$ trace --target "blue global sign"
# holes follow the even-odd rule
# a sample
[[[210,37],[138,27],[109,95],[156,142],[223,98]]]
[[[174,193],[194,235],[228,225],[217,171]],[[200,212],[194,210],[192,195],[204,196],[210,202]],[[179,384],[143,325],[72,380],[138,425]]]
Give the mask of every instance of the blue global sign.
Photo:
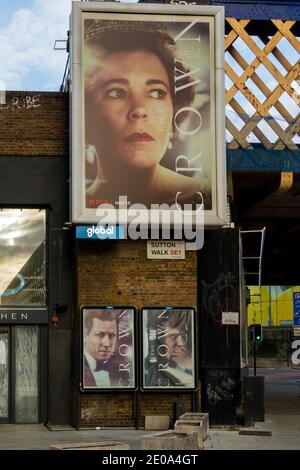
[[[124,239],[124,227],[120,226],[108,225],[91,225],[87,226],[76,226],[76,239]]]

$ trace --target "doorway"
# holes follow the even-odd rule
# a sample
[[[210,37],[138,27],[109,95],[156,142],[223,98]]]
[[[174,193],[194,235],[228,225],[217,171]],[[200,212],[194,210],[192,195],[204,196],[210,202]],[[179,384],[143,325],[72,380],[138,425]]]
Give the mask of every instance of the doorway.
[[[0,423],[39,423],[39,392],[40,388],[39,379],[39,365],[40,335],[39,326],[35,325],[0,325]]]

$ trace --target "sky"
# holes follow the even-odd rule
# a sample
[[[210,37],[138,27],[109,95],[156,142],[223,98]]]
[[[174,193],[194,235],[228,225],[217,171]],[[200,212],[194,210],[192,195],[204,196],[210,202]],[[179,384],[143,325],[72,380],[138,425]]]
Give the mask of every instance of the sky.
[[[58,91],[62,82],[67,58],[67,54],[65,50],[54,51],[54,40],[66,40],[72,0],[0,0],[0,92],[5,90],[44,91]],[[287,95],[280,98],[294,118],[298,114],[300,102],[299,100],[300,80],[292,83],[292,87],[297,91],[297,101],[293,100]],[[277,46],[293,65],[299,59],[299,55],[287,41],[283,38]],[[278,84],[262,65],[256,71],[271,90]],[[243,119],[238,116],[236,112],[227,105],[226,114],[238,129],[244,125]],[[249,64],[253,59],[253,54],[240,39],[241,43],[237,47]],[[255,109],[242,96],[238,99],[248,117],[255,113]],[[278,137],[267,124],[261,121],[260,126],[265,126],[261,130],[269,135],[271,141],[275,141]],[[227,52],[225,56],[227,62],[232,66],[239,76],[243,71]],[[248,79],[247,86],[263,103],[265,96],[259,97],[260,90]],[[274,109],[274,117],[283,129],[289,124]],[[287,72],[280,68],[282,68],[274,56],[270,53],[269,58],[284,76]],[[225,85],[226,90],[232,86],[232,82],[226,76]],[[294,143],[300,143],[300,136],[294,136]],[[138,0],[121,0],[130,3],[134,3]],[[231,140],[233,136],[227,135],[227,141]],[[251,136],[251,140],[255,141],[255,136]],[[261,48],[264,44],[258,44]]]
[[[0,90],[53,91],[58,91],[62,81],[67,58],[67,53],[63,50],[53,51],[55,40],[66,40],[69,24],[69,17],[72,0],[0,0]],[[134,2],[138,0],[130,0]]]

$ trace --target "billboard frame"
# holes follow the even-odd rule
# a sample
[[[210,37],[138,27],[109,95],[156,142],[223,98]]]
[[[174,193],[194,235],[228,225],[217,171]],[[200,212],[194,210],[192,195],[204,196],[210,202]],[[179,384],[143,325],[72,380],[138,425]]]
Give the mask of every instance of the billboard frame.
[[[138,348],[137,335],[137,314],[135,306],[113,306],[85,305],[80,307],[80,390],[84,392],[120,392],[133,391],[137,389],[138,378],[137,355]],[[100,361],[107,365],[93,371],[91,369],[91,360],[96,366],[100,363],[91,357],[88,360],[85,354],[86,350],[84,341],[85,337],[85,315],[92,311],[98,311],[105,315],[116,315],[116,311],[123,310],[122,315],[119,315],[117,321],[117,335],[115,339],[108,340],[110,333],[113,333],[112,328],[106,332],[106,348],[109,349],[108,341],[114,343],[112,346],[113,351],[109,358]],[[94,336],[101,334],[100,329],[107,328],[111,323],[113,328],[114,326],[110,318],[104,318],[101,325],[97,325],[98,329]],[[123,314],[128,310],[132,312],[131,325],[131,329],[127,330],[128,322],[124,323]],[[94,373],[98,373],[104,371],[104,376],[98,375],[99,380],[103,381],[103,385],[96,383],[97,377]],[[107,386],[108,378],[110,382],[118,379],[120,385],[111,384]],[[132,384],[128,386],[124,385],[126,380],[132,380]],[[124,337],[130,335],[130,342],[123,339]],[[123,326],[120,331],[120,325],[123,320]],[[107,367],[108,361],[111,361],[110,367]],[[95,348],[95,339],[91,338],[93,342]],[[98,340],[98,348],[100,348],[100,340]],[[118,371],[118,378],[114,377]],[[89,379],[90,385],[86,384]],[[119,342],[121,338],[123,343]],[[118,370],[115,369],[117,364]]]
[[[140,375],[140,386],[142,391],[146,392],[195,392],[198,388],[198,362],[196,309],[193,307],[155,307],[142,307],[140,310],[140,326],[141,348]],[[192,329],[184,330],[188,325]],[[186,385],[182,385],[186,381],[191,381]],[[174,321],[169,319],[174,314]],[[157,380],[157,385],[152,382]]]
[[[93,223],[99,223],[95,208],[86,208],[85,194],[86,190],[83,175],[85,175],[85,163],[83,155],[84,143],[83,118],[84,114],[83,71],[82,55],[83,51],[82,39],[83,35],[82,26],[82,14],[89,13],[117,14],[116,20],[125,14],[146,15],[165,15],[174,17],[183,15],[187,18],[198,16],[212,18],[214,26],[214,85],[211,92],[214,103],[213,111],[214,131],[214,171],[212,175],[212,187],[213,205],[212,210],[204,210],[204,223],[206,228],[212,228],[224,225],[226,221],[226,207],[227,203],[226,182],[225,122],[225,113],[216,112],[225,108],[224,99],[224,7],[220,6],[163,5],[153,4],[129,4],[85,2],[72,2],[71,31],[71,74],[70,93],[71,115],[70,125],[72,170],[71,171],[71,219],[74,224]],[[185,211],[185,220],[194,225],[196,224],[195,211]],[[151,209],[143,212],[142,225],[150,225],[150,213],[155,211]],[[114,224],[123,222],[119,219],[115,221],[115,216],[111,215],[111,219],[105,222]],[[170,211],[160,210],[157,213],[160,221],[165,213]],[[127,224],[135,217],[130,215],[126,219]],[[117,210],[119,216],[121,211]]]

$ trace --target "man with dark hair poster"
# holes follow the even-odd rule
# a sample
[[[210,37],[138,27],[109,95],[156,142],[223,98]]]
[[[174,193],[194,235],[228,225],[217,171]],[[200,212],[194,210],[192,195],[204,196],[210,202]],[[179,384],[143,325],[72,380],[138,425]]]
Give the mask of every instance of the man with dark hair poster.
[[[134,378],[132,340],[133,342],[132,327],[132,317],[130,309],[116,309],[112,310],[92,308],[83,310],[83,348],[84,352],[83,375],[83,386],[86,388],[129,388],[133,386]]]

